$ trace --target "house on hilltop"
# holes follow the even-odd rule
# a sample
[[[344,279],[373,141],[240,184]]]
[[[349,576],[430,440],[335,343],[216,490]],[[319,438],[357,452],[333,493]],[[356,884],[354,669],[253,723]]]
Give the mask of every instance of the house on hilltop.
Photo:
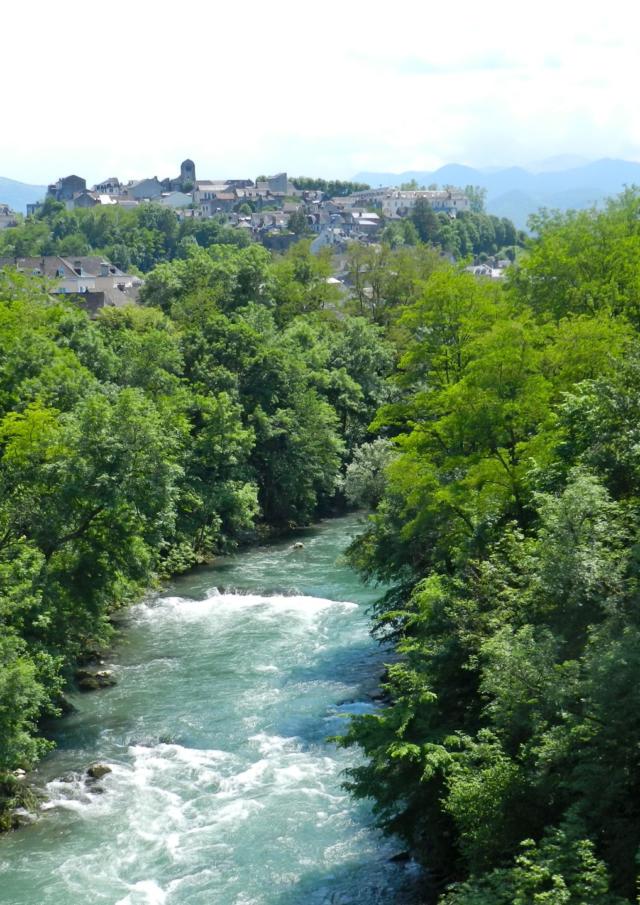
[[[92,208],[98,206],[108,206],[118,204],[120,199],[119,196],[113,196],[106,194],[101,194],[96,191],[90,191],[88,190],[75,195],[72,201],[67,203],[67,208],[71,207],[74,209],[83,209]]]
[[[124,193],[127,198],[139,201],[146,200],[154,200],[158,198],[162,195],[164,189],[162,183],[155,177],[130,182],[124,188]]]
[[[237,202],[242,191],[234,188],[226,181],[213,181],[209,180],[197,182],[193,192],[193,201],[202,211],[204,217],[212,217],[218,213],[231,211]]]
[[[87,190],[75,195],[72,201],[73,207],[74,209],[81,208],[81,209],[94,207],[100,204],[99,196],[96,192],[92,192]]]
[[[68,202],[72,201],[75,194],[86,191],[86,180],[75,175],[68,175],[70,176],[60,178],[57,182],[48,186],[47,197],[51,197],[60,202]]]

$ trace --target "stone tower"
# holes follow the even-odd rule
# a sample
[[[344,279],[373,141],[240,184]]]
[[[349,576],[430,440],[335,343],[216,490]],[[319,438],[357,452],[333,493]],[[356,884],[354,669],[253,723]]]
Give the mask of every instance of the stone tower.
[[[181,163],[180,170],[180,180],[182,187],[189,186],[190,189],[195,187],[196,179],[196,171],[194,161],[187,159]]]

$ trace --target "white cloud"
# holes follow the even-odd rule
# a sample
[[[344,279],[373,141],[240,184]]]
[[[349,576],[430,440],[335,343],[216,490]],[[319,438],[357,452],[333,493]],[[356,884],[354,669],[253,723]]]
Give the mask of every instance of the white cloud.
[[[202,175],[254,175],[265,170],[347,177],[359,169],[427,168],[455,160],[480,165],[519,163],[561,153],[640,158],[640,116],[634,95],[640,12],[623,0],[603,3],[541,0],[526,7],[511,0],[459,0],[454,4],[428,4],[421,0],[340,0],[313,5],[285,0],[236,0],[232,3],[113,0],[109,5],[91,0],[62,0],[27,4],[5,3],[1,18],[3,56],[0,80],[0,175],[43,183],[75,170],[92,182],[106,176],[174,175],[182,157],[193,156]]]

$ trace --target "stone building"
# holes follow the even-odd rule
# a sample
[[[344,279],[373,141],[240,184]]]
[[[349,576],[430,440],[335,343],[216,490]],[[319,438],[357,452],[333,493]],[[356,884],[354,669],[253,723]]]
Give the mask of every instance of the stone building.
[[[12,210],[8,204],[0,203],[0,229],[11,227],[17,225],[18,221],[18,217],[15,211]]]
[[[48,186],[47,196],[55,198],[56,201],[67,202],[72,200],[76,194],[86,191],[86,180],[75,175],[68,175],[70,176],[60,178],[57,182]]]
[[[125,187],[124,192],[127,198],[137,200],[152,200],[160,197],[163,191],[163,186],[156,176],[129,183]]]

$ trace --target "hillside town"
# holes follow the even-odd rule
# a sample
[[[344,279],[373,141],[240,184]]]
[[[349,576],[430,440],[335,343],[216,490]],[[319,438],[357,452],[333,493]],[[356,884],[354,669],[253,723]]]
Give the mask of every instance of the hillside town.
[[[343,245],[348,241],[369,242],[377,238],[383,225],[406,218],[421,198],[437,213],[443,213],[453,218],[470,209],[470,202],[464,192],[455,189],[435,190],[405,190],[386,188],[357,191],[345,196],[332,197],[320,190],[297,188],[284,172],[265,178],[199,179],[194,161],[187,159],[181,163],[179,176],[160,180],[155,176],[125,183],[113,175],[88,188],[85,178],[69,175],[48,186],[47,198],[63,203],[68,210],[74,210],[116,205],[128,209],[151,202],[173,210],[179,219],[207,219],[223,217],[228,225],[248,232],[253,239],[274,250],[283,251],[304,232],[314,235],[314,251],[325,245]],[[0,228],[14,224],[17,216],[5,205],[0,205]],[[27,215],[35,215],[42,202],[27,205]]]
[[[142,216],[150,204],[176,216],[174,223],[186,234],[205,225],[223,224],[225,229],[245,234],[237,240],[259,243],[271,251],[283,253],[302,238],[307,238],[312,254],[329,253],[333,263],[330,280],[348,295],[352,288],[345,263],[349,247],[361,245],[377,248],[389,241],[389,230],[414,229],[411,219],[425,209],[438,230],[449,230],[474,214],[470,196],[456,188],[419,188],[416,184],[395,188],[370,188],[358,183],[329,183],[319,179],[290,179],[285,171],[266,178],[199,179],[194,161],[187,159],[181,162],[179,176],[160,180],[156,176],[124,182],[114,175],[88,188],[86,180],[72,173],[49,185],[44,200],[27,205],[27,221],[6,204],[0,204],[0,229],[40,222],[42,217],[55,216],[55,205],[69,217],[75,212],[106,210],[139,211]],[[100,245],[89,247],[97,253],[42,244],[39,253],[6,242],[4,253],[0,248],[0,268],[8,266],[30,276],[43,277],[52,292],[74,297],[92,314],[104,307],[118,307],[136,301],[146,273],[153,264],[114,257]],[[493,256],[473,256],[466,269],[480,279],[500,280],[511,261],[497,254]],[[436,239],[441,254],[453,260],[455,255]],[[496,249],[510,243],[496,238]]]

